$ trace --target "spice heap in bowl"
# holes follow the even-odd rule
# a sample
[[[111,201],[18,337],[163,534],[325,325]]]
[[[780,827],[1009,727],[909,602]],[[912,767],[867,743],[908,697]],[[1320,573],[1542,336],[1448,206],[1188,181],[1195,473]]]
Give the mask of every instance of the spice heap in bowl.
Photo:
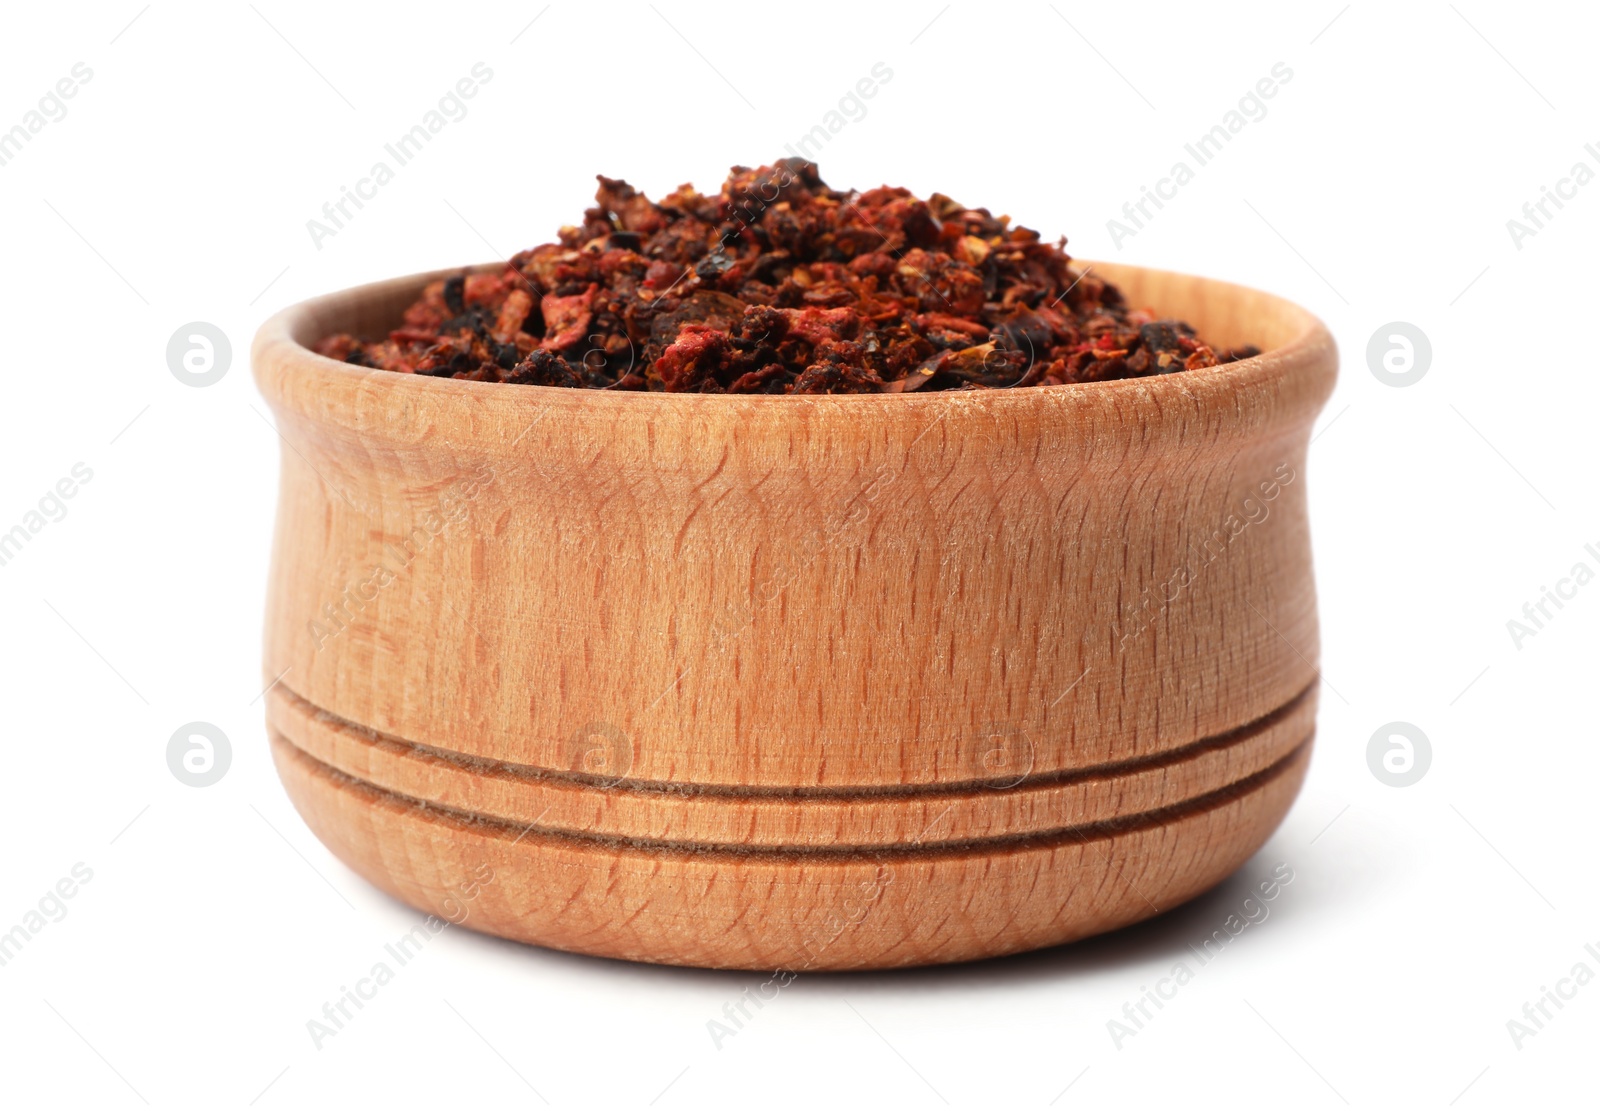
[[[840,192],[826,186],[812,162],[788,159],[757,169],[734,167],[718,194],[703,195],[688,185],[655,202],[622,181],[604,177],[582,224],[561,228],[557,241],[518,253],[496,272],[465,272],[430,283],[386,339],[328,336],[315,345],[320,354],[362,367],[465,380],[597,389],[749,394],[827,394],[996,389],[1102,381],[1197,370],[1255,355],[1256,348],[1215,349],[1185,323],[1128,306],[1115,286],[1073,266],[1062,241],[1045,244],[1039,233],[937,193],[923,200],[902,187]]]

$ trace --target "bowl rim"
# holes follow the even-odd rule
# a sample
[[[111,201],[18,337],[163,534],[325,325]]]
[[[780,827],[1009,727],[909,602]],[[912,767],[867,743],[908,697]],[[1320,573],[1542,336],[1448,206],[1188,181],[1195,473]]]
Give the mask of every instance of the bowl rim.
[[[442,418],[455,406],[471,410],[471,434],[478,439],[495,429],[519,436],[531,412],[557,413],[593,428],[598,423],[616,429],[648,427],[658,415],[721,422],[731,417],[745,419],[750,435],[792,426],[797,421],[830,428],[842,425],[926,429],[931,419],[1030,422],[1034,413],[1047,425],[1067,425],[1091,435],[1115,426],[1182,433],[1197,423],[1220,422],[1242,432],[1296,427],[1313,419],[1332,391],[1337,372],[1337,346],[1321,319],[1292,301],[1237,283],[1128,264],[1075,258],[1077,264],[1105,272],[1113,283],[1138,273],[1169,284],[1190,283],[1229,297],[1249,300],[1285,319],[1292,338],[1251,357],[1214,367],[1147,377],[1002,389],[900,394],[718,394],[604,390],[475,381],[409,374],[355,366],[317,354],[298,337],[365,301],[416,293],[430,281],[457,274],[491,272],[508,264],[503,261],[448,267],[367,283],[311,298],[281,309],[262,323],[251,346],[253,374],[259,390],[274,410],[400,442],[415,439],[395,427],[420,408]]]

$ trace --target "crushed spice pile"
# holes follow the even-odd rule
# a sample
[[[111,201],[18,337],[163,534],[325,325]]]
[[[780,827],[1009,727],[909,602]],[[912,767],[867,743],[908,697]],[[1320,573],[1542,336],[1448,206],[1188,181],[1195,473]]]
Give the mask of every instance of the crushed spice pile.
[[[429,284],[387,339],[370,343],[341,333],[315,345],[322,355],[364,367],[468,380],[583,388],[743,394],[833,394],[1012,388],[1140,377],[1210,367],[1259,353],[1256,348],[1214,350],[1185,323],[1128,307],[1114,285],[1071,266],[1064,239],[1051,246],[1030,229],[936,193],[924,200],[899,187],[848,193],[828,188],[811,161],[788,159],[757,169],[734,167],[718,195],[702,195],[687,184],[655,203],[622,180],[604,178],[581,225],[561,228],[558,241],[516,254],[500,273],[461,274]]]

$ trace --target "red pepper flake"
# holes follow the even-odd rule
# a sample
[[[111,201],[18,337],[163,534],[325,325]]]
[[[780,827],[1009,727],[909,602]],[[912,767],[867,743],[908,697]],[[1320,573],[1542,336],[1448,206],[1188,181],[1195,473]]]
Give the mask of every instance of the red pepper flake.
[[[561,228],[557,241],[517,253],[498,274],[459,274],[430,284],[385,340],[333,335],[315,345],[320,354],[363,367],[470,380],[585,388],[724,393],[856,393],[1005,388],[1110,380],[1202,369],[1257,354],[1257,349],[1217,350],[1201,341],[1187,324],[1128,307],[1113,284],[1073,268],[1063,240],[1048,245],[1037,232],[936,193],[924,200],[899,187],[846,193],[828,188],[812,162],[791,158],[757,169],[734,167],[719,194],[705,197],[687,185],[654,202],[623,181],[600,177],[596,201],[580,225]]]

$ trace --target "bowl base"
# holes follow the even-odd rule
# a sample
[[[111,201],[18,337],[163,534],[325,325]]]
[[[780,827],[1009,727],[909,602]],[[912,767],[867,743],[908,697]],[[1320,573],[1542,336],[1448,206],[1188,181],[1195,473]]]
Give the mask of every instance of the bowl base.
[[[1308,732],[1280,759],[1241,781],[1176,806],[1038,835],[973,842],[821,849],[693,848],[519,826],[384,790],[315,759],[273,728],[272,751],[283,783],[310,828],[347,866],[411,906],[474,930],[556,949],[645,962],[734,969],[809,971],[887,968],[964,961],[1052,946],[1127,925],[1173,908],[1224,880],[1259,848],[1282,820],[1301,786],[1313,743]]]

